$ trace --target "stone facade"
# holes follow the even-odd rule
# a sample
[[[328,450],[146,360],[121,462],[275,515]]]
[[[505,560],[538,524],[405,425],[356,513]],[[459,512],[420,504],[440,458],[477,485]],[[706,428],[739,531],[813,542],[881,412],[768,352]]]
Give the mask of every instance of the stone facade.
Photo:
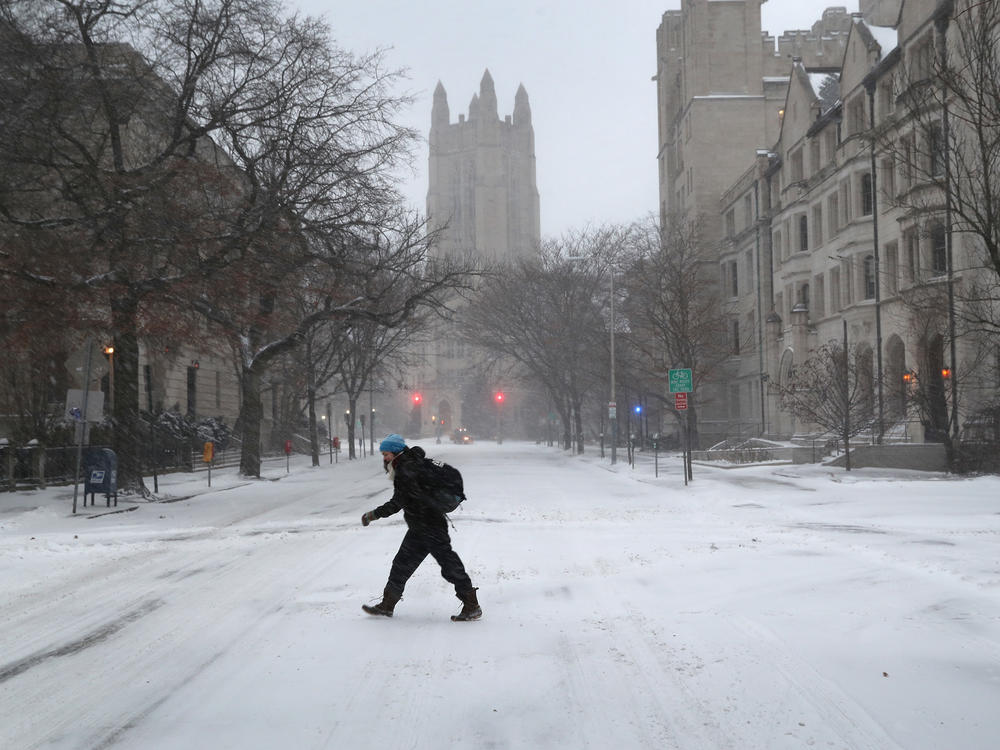
[[[968,236],[947,233],[941,196],[928,181],[934,168],[914,169],[913,160],[935,158],[924,123],[916,123],[905,103],[914,88],[926,87],[929,54],[942,43],[956,49],[953,33],[942,35],[935,28],[935,14],[947,13],[951,5],[934,0],[867,0],[848,22],[839,64],[831,67],[828,53],[789,60],[784,95],[773,140],[759,122],[751,119],[749,127],[766,138],[767,147],[745,151],[741,166],[719,193],[716,211],[719,276],[733,340],[719,423],[728,437],[760,435],[785,439],[817,432],[816,425],[800,424],[779,406],[777,392],[796,365],[829,340],[841,341],[845,321],[850,345],[859,345],[872,364],[872,402],[881,404],[881,419],[866,438],[917,442],[940,439],[951,427],[946,421],[956,371],[962,373],[958,423],[963,424],[986,404],[997,401],[1000,353],[997,342],[972,333],[956,340],[954,351],[949,349],[947,293],[981,265]],[[660,182],[666,216],[673,206],[690,210],[676,184]],[[696,197],[717,187],[713,174],[687,194]],[[932,406],[918,412],[913,403],[914,387]],[[718,130],[733,131],[743,123],[725,122]],[[663,170],[660,174],[682,178],[675,170]],[[872,133],[878,136],[873,157]],[[747,40],[757,33],[750,25]],[[691,204],[707,212],[703,202]]]
[[[429,140],[429,175],[427,206],[429,227],[442,233],[432,252],[438,257],[468,259],[478,265],[500,264],[539,253],[541,243],[539,197],[536,183],[534,139],[531,108],[525,86],[520,85],[515,93],[513,113],[500,119],[493,78],[487,69],[481,80],[479,91],[472,97],[467,114],[458,114],[458,122],[452,122],[446,91],[439,81],[434,93]],[[523,434],[519,412],[525,408],[525,395],[507,382],[480,382],[473,374],[474,353],[464,346],[447,323],[436,324],[412,358],[422,363],[409,377],[405,394],[421,393],[422,405],[410,405],[408,424],[399,426],[413,436],[447,437],[456,427],[470,428],[479,439],[496,433],[497,417],[503,420],[503,433],[509,436]],[[489,401],[497,390],[506,394],[502,406]]]
[[[534,135],[528,94],[522,84],[516,91],[513,113],[500,120],[493,79],[487,69],[482,78],[479,93],[473,96],[467,116],[460,114],[457,123],[452,123],[445,89],[439,81],[434,93],[429,142],[429,182],[427,198],[427,213],[431,227],[444,230],[436,252],[445,256],[470,256],[481,261],[504,261],[538,252],[540,245],[539,197],[535,177]]]
[[[739,207],[732,216],[719,210],[719,200],[747,170],[748,159],[757,151],[768,151],[778,138],[790,77],[789,67],[793,54],[813,66],[838,64],[851,22],[845,8],[829,8],[810,31],[787,31],[777,39],[761,31],[761,0],[718,2],[710,0],[682,0],[681,10],[665,12],[657,32],[658,153],[660,213],[662,223],[674,217],[701,220],[706,264],[712,267],[722,262],[721,295],[731,314],[730,336],[733,355],[731,370],[696,394],[703,443],[708,444],[745,431],[742,423],[760,409],[742,400],[757,392],[750,383],[734,383],[734,372],[746,370],[759,382],[760,365],[752,365],[746,348],[761,317],[749,295],[757,293],[745,260],[746,248],[730,249],[724,262],[720,256],[722,238],[730,236],[726,222],[745,230],[753,225],[748,216],[756,216],[758,198],[751,198],[749,214],[741,194]]]

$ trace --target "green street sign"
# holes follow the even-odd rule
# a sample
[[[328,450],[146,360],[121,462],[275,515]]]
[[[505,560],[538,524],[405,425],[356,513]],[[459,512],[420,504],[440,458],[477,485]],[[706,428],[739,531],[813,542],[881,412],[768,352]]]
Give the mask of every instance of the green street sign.
[[[673,394],[678,393],[688,393],[693,391],[692,369],[673,369],[668,371],[669,393]]]

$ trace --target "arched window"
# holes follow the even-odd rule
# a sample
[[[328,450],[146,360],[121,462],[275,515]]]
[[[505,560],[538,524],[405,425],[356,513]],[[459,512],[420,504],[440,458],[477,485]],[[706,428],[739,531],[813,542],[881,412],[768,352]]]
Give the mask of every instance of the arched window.
[[[931,228],[930,234],[931,240],[931,260],[932,272],[937,276],[945,275],[947,272],[947,244],[945,230],[944,226],[940,223],[935,223]]]
[[[872,214],[873,210],[873,188],[872,175],[869,173],[864,173],[861,177],[861,214],[866,216]]]
[[[863,266],[864,294],[866,299],[873,299],[876,295],[876,280],[874,260],[874,256],[870,254],[864,257]]]

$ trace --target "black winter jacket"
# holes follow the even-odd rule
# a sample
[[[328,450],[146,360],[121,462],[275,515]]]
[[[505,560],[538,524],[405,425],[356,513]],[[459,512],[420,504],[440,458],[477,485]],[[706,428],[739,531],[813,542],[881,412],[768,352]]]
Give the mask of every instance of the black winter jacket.
[[[427,506],[422,499],[423,492],[421,488],[432,483],[433,479],[424,468],[425,451],[417,445],[405,449],[393,459],[394,480],[393,478],[394,491],[392,499],[374,509],[375,518],[386,518],[402,510],[404,514],[404,520],[410,528],[430,525],[447,528],[447,522],[444,515]]]

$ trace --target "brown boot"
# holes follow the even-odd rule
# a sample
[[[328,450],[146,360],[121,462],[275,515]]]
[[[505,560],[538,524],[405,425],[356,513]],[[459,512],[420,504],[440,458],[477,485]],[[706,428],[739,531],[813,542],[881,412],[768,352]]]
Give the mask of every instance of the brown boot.
[[[367,613],[371,615],[390,617],[393,616],[394,607],[402,597],[386,588],[383,593],[383,597],[382,601],[374,605],[362,605],[362,609]]]
[[[477,599],[477,589],[475,589],[457,595],[463,604],[463,608],[459,614],[451,616],[451,620],[457,622],[479,620],[482,616],[482,611]]]

